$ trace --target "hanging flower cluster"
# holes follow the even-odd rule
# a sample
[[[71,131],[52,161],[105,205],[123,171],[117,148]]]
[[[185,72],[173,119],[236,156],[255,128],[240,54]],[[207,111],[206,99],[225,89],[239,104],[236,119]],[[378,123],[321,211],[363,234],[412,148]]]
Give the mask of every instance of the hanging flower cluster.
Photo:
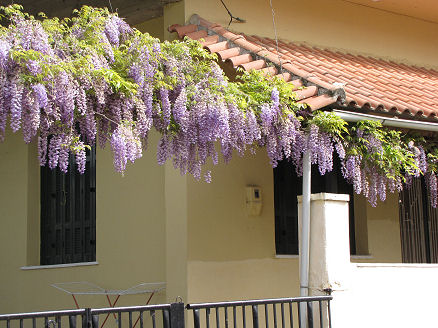
[[[114,167],[119,172],[124,172],[128,161],[133,162],[142,155],[142,151],[147,145],[148,134],[152,127],[161,133],[157,154],[158,163],[163,164],[170,158],[182,174],[190,173],[198,180],[202,174],[202,167],[210,158],[215,165],[219,156],[214,145],[219,140],[223,157],[228,162],[235,149],[242,156],[246,148],[266,144],[273,165],[283,157],[283,151],[289,158],[296,131],[300,126],[294,113],[300,107],[294,103],[290,85],[269,82],[260,75],[251,75],[245,83],[229,84],[213,55],[207,54],[195,41],[164,43],[129,27],[120,17],[105,10],[84,6],[73,19],[37,19],[22,12],[19,5],[2,8],[9,25],[0,29],[0,64],[1,102],[0,138],[4,138],[7,119],[13,132],[22,130],[25,142],[38,138],[40,163],[51,168],[59,167],[62,171],[67,172],[69,152],[75,154],[78,168],[83,173],[86,147],[99,143],[102,148],[108,141],[114,154]],[[253,85],[254,90],[244,90],[246,85],[260,79],[265,82]],[[258,93],[261,98],[255,101],[249,92]],[[284,115],[284,107],[289,107],[290,114]],[[208,171],[205,176],[208,181],[211,175]],[[276,137],[281,133],[281,141]]]
[[[437,182],[436,177],[438,166],[438,148],[436,144],[436,136],[426,138],[420,135],[384,128],[379,121],[361,121],[354,124],[348,124],[331,113],[319,113],[307,122],[310,124],[309,143],[309,148],[312,152],[312,164],[318,164],[320,173],[329,172],[332,168],[334,148],[341,163],[341,171],[345,179],[353,185],[355,193],[364,195],[373,206],[377,206],[377,200],[385,201],[387,190],[391,192],[400,191],[411,186],[413,178],[424,176],[429,190],[429,198],[433,207],[437,207]]]
[[[23,12],[18,4],[1,8],[7,27],[0,27],[0,140],[4,139],[7,120],[13,132],[22,131],[24,140],[27,144],[37,137],[40,163],[64,172],[68,170],[69,154],[75,155],[78,171],[85,172],[85,149],[98,143],[103,148],[108,142],[114,155],[114,166],[116,171],[124,173],[128,161],[133,162],[142,156],[150,130],[154,127],[161,135],[157,151],[158,164],[164,164],[168,159],[184,174],[189,173],[198,179],[211,180],[211,172],[202,172],[202,167],[209,161],[217,165],[220,155],[227,163],[235,151],[242,156],[246,150],[254,151],[258,147],[265,147],[272,167],[285,158],[292,161],[300,175],[304,151],[310,151],[312,163],[317,165],[321,174],[332,171],[335,152],[341,161],[343,176],[353,184],[355,192],[364,194],[374,206],[378,197],[384,201],[387,187],[390,191],[399,190],[414,177],[425,175],[428,182],[433,206],[437,204],[437,180],[436,176],[438,153],[433,145],[423,139],[403,135],[399,132],[384,129],[376,122],[362,122],[350,126],[332,113],[309,114],[303,105],[297,103],[291,85],[279,79],[269,79],[257,72],[243,73],[239,82],[229,82],[215,61],[215,56],[204,51],[196,41],[162,42],[129,27],[121,18],[105,9],[98,9],[85,6],[71,19],[37,19]]]

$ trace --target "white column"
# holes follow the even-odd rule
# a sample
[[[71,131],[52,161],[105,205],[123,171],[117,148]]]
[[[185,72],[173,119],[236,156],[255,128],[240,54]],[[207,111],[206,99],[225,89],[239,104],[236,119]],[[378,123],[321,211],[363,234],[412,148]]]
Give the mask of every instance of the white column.
[[[350,254],[349,245],[349,206],[348,208],[349,195],[322,193],[311,195],[310,244],[309,269],[309,295],[327,295],[324,291],[329,289],[333,291],[332,314],[332,327],[338,328],[343,327],[347,327],[343,321],[347,318],[344,305],[348,304],[345,300],[351,274]],[[299,221],[301,222],[302,213],[299,213]],[[299,196],[299,204],[303,201]],[[297,208],[301,209],[301,205]]]

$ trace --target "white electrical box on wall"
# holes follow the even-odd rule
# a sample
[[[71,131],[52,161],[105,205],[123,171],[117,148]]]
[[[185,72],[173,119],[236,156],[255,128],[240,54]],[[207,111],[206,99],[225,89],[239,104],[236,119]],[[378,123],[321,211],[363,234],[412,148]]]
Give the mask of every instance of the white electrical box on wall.
[[[260,187],[256,186],[247,186],[246,189],[246,206],[248,215],[254,216],[258,216],[261,214],[262,206],[262,191]]]

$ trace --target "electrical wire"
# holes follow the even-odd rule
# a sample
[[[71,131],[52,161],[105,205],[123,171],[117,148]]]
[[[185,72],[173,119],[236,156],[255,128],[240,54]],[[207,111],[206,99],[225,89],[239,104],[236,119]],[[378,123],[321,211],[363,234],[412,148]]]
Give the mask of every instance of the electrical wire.
[[[273,7],[272,0],[269,0],[271,10],[272,14],[272,18],[274,33],[276,45],[276,48],[278,59],[280,66],[280,73],[283,74],[282,62],[281,59],[280,55],[279,50],[278,38],[276,25],[275,18],[275,12]]]
[[[111,12],[114,13],[113,8],[111,2],[111,0],[108,0]]]
[[[230,20],[228,26],[228,28],[234,19],[237,22],[241,23],[245,23],[247,21],[244,19],[242,19],[238,17],[233,16],[232,14],[225,4],[223,0],[220,0],[223,5],[227,11],[230,17]]]

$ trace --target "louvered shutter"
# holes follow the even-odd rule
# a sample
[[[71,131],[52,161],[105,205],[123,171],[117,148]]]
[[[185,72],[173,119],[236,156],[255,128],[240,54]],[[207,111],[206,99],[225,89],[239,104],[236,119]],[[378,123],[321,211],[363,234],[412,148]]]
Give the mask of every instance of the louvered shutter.
[[[298,254],[298,219],[297,196],[300,189],[300,178],[296,175],[295,170],[291,163],[282,160],[274,170],[274,196],[275,218],[275,230],[276,252],[278,254]]]
[[[95,148],[87,152],[86,172],[82,175],[77,171],[73,155],[69,159],[69,171],[65,174],[58,169],[51,170],[47,167],[41,167],[41,264],[54,264],[83,262],[95,260],[95,203],[96,183]]]

